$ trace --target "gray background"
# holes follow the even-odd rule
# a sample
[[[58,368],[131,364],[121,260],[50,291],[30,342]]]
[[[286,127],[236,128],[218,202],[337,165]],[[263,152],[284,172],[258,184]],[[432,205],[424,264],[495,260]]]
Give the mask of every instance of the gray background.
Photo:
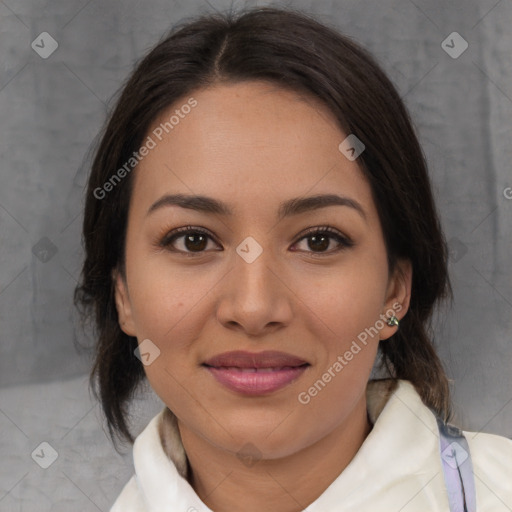
[[[91,146],[105,118],[107,105],[137,61],[173,24],[193,15],[229,8],[231,1],[196,1],[0,0],[0,351],[0,509],[21,511],[108,510],[133,471],[130,448],[122,457],[115,452],[104,434],[99,407],[88,394],[86,377],[90,362],[87,355],[77,353],[73,341],[82,339],[72,304],[72,292],[79,274],[82,255],[80,240],[81,212]],[[291,2],[358,40],[374,54],[399,90],[414,119],[429,164],[443,223],[451,249],[450,270],[455,292],[455,307],[437,317],[436,334],[439,350],[451,378],[458,421],[466,430],[490,432],[512,437],[512,273],[510,269],[512,242],[512,162],[512,0],[423,1],[419,0],[311,1]],[[147,388],[133,407],[138,432],[162,405]],[[30,454],[45,440],[58,452],[58,458],[47,470],[37,466]],[[58,42],[58,48],[47,60],[40,57],[30,46],[40,33],[47,32]],[[458,58],[451,58],[441,44],[455,30],[470,44]],[[235,2],[234,6],[267,5],[271,2]]]

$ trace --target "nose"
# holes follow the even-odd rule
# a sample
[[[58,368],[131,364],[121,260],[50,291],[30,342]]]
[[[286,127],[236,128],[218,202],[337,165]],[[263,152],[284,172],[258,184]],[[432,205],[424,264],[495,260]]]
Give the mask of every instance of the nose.
[[[290,323],[292,316],[293,293],[290,288],[283,270],[276,262],[270,250],[266,250],[258,244],[261,250],[255,259],[246,256],[242,249],[248,249],[247,254],[255,250],[250,239],[247,245],[241,243],[234,258],[233,268],[224,278],[220,284],[220,296],[217,309],[217,318],[226,328],[239,330],[248,336],[260,336],[270,331],[274,331],[284,327]]]

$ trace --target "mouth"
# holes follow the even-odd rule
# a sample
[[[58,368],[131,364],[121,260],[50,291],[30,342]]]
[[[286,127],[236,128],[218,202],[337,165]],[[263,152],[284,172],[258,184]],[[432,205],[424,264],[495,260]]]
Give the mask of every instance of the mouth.
[[[260,395],[275,392],[298,379],[311,364],[296,356],[282,352],[270,351],[255,353],[236,351],[221,354],[210,359],[202,364],[215,378],[222,385],[235,392],[247,395]]]
[[[204,366],[209,368],[233,371],[237,371],[241,373],[267,373],[280,371],[291,370],[299,368],[303,366],[309,366],[306,362],[304,365],[296,366],[297,367],[289,366],[278,367],[260,368],[242,368],[234,366],[230,367],[218,367],[210,366],[205,364]]]
[[[249,369],[274,369],[288,367],[296,367],[307,364],[307,361],[297,356],[283,352],[275,351],[266,351],[255,353],[243,351],[232,351],[219,354],[205,361],[203,364],[207,366],[214,367]]]

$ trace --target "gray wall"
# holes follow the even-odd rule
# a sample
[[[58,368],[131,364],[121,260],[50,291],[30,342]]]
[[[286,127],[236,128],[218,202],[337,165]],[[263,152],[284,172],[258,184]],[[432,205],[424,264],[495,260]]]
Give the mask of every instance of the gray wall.
[[[0,319],[0,509],[5,510],[69,510],[70,503],[82,510],[106,510],[131,472],[130,453],[120,459],[98,427],[99,409],[88,396],[84,377],[91,362],[74,348],[74,340],[81,339],[71,294],[78,278],[82,256],[80,233],[83,190],[87,175],[88,150],[105,118],[107,104],[133,66],[170,26],[186,17],[231,6],[229,1],[175,0],[69,1],[1,0],[0,5]],[[512,36],[512,2],[508,0],[464,1],[380,0],[362,1],[306,0],[291,2],[357,39],[375,55],[399,90],[414,119],[429,165],[452,257],[450,267],[455,297],[454,309],[437,317],[436,340],[453,384],[454,400],[459,420],[467,430],[492,432],[512,437],[512,274],[510,267],[512,248]],[[62,471],[56,477],[36,466],[29,455],[41,442],[48,439],[58,448]],[[48,32],[58,43],[58,49],[45,60],[30,45],[41,32]],[[455,30],[470,46],[459,56],[449,56],[441,44]],[[149,411],[141,412],[141,425],[160,405],[154,400]],[[454,53],[462,48],[460,41],[447,39]],[[85,459],[80,444],[96,447]],[[270,2],[235,2],[235,6],[266,4]],[[40,491],[43,480],[51,491]]]

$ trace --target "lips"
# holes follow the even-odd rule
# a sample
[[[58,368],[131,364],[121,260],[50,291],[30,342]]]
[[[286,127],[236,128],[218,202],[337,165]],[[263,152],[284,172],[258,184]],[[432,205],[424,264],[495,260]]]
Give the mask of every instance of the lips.
[[[293,368],[310,364],[304,360],[296,356],[282,352],[276,351],[266,351],[255,353],[240,351],[233,351],[220,354],[213,357],[204,362],[204,365],[217,368],[235,368],[241,370],[258,371],[283,369],[289,367]]]
[[[286,353],[274,351],[268,351],[257,353],[253,353],[241,351],[235,351],[220,354],[207,360],[203,365],[216,380],[226,388],[239,394],[256,396],[269,394],[278,391],[295,381],[306,371],[310,364],[301,358]]]

